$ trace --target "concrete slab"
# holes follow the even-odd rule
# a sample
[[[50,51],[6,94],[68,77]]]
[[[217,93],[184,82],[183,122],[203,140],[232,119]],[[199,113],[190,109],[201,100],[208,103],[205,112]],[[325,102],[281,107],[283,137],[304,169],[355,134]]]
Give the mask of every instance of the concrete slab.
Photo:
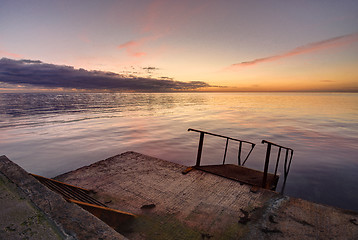
[[[311,203],[303,200],[286,197],[272,191],[254,188],[232,180],[197,170],[191,171],[184,176],[181,172],[187,167],[133,152],[127,152],[59,176],[55,179],[96,191],[95,197],[112,208],[133,213],[140,216],[123,234],[130,239],[292,239],[333,239],[358,239],[357,213]]]
[[[4,156],[0,156],[0,239],[127,239],[91,214],[75,204],[67,202],[60,196],[47,188],[30,175],[20,167]]]
[[[200,171],[195,170],[185,175],[181,173],[185,166],[180,165],[133,152],[128,152],[57,177],[55,179],[94,190],[98,199],[112,208],[133,213],[142,217],[132,233],[122,233],[130,239],[202,239],[202,236],[224,236],[228,238],[238,238],[247,230],[245,225],[237,223],[243,215],[243,211],[251,212],[255,209],[263,207],[264,203],[276,195],[273,191],[259,191],[255,193],[250,192],[250,187],[234,181]]]
[[[226,165],[220,164],[222,165],[217,165],[195,166],[195,168],[204,171],[234,180],[250,185],[255,186],[262,187],[264,175],[264,172],[232,164],[224,164]],[[276,187],[279,177],[271,173],[267,173],[266,187],[264,188],[274,190]]]
[[[4,175],[0,173],[0,239],[43,239],[45,240],[50,239],[63,239],[65,238],[60,229],[40,211],[36,207],[33,203],[26,198],[23,192],[19,191],[15,184],[9,181]]]
[[[284,197],[283,198],[271,201],[263,213],[260,220],[256,222],[252,228],[250,234],[244,239],[331,239],[351,240],[358,239],[358,213],[310,202],[300,199]]]

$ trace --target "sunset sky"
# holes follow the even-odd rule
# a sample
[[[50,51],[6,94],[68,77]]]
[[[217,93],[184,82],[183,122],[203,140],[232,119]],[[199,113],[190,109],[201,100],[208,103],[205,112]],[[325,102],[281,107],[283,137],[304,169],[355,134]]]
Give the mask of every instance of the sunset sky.
[[[88,90],[171,91],[193,90],[204,91],[351,91],[358,92],[358,0],[300,0],[295,1],[273,0],[177,1],[132,1],[31,1],[0,0],[0,91],[8,91],[80,89]]]

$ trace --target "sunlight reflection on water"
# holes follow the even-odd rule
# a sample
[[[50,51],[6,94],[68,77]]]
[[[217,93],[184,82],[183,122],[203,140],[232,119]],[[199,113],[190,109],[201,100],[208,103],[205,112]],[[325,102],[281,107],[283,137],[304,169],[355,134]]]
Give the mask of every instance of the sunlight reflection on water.
[[[113,93],[99,94],[0,94],[0,125],[1,133],[0,146],[1,152],[30,172],[50,177],[66,172],[125,151],[132,150],[186,165],[193,165],[195,162],[199,133],[187,132],[188,128],[195,128],[258,143],[246,166],[262,170],[265,151],[265,146],[261,144],[262,138],[295,149],[294,157],[285,193],[289,195],[350,209],[357,210],[358,193],[358,94],[260,93],[176,93],[135,94]],[[205,137],[203,161],[207,163],[217,163],[222,161],[226,140]],[[236,162],[237,145],[230,143],[228,161]]]

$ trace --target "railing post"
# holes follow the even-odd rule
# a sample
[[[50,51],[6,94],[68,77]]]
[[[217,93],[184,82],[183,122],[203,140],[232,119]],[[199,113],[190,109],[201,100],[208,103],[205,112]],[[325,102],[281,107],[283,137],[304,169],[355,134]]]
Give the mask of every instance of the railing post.
[[[203,142],[204,138],[204,132],[201,132],[200,134],[200,138],[199,143],[197,157],[196,166],[200,166],[201,157],[202,153]]]
[[[270,156],[271,148],[271,143],[268,142],[266,154],[265,164],[264,169],[264,173],[262,185],[263,188],[266,188],[267,176],[268,169]]]
[[[226,143],[224,155],[223,160],[223,166],[225,163],[226,156],[227,154],[227,150],[229,138],[227,138]]]
[[[239,144],[238,159],[238,165],[241,166],[241,155],[242,143],[240,140]]]
[[[284,169],[284,175],[285,179],[287,175],[287,166],[288,154],[289,150],[287,148],[286,150],[285,158]]]
[[[281,147],[279,147],[279,151],[278,151],[276,163],[274,176],[278,175],[277,174],[277,171],[280,158],[281,151]]]
[[[246,162],[248,158],[253,150],[255,146],[255,144],[253,144],[252,143],[251,148],[245,159],[242,164],[243,167]]]
[[[293,151],[291,148],[290,153],[291,153],[290,158],[289,165],[287,169],[286,164],[285,162],[284,178],[284,179],[281,191],[282,195],[284,193],[287,177],[289,172],[292,159],[293,155]],[[288,153],[286,151],[286,158],[288,157]]]

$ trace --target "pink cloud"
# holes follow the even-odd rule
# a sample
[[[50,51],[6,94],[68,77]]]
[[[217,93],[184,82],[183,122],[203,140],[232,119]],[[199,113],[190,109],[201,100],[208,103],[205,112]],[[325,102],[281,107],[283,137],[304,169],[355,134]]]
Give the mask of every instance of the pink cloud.
[[[18,54],[12,53],[5,51],[4,51],[0,49],[0,55],[6,56],[9,57],[17,58],[21,58],[22,56]]]
[[[126,53],[130,56],[137,57],[142,57],[146,55],[146,53],[138,50],[146,41],[143,37],[142,39],[136,40],[132,40],[125,43],[119,45],[118,48],[120,49],[124,49]]]
[[[123,48],[125,49],[137,46],[139,43],[140,42],[136,41],[132,40],[133,41],[129,41],[118,46],[118,48],[123,49]]]
[[[196,17],[207,9],[209,4],[205,2],[198,2],[187,0],[176,1],[158,0],[153,0],[148,6],[145,10],[141,19],[141,32],[147,33],[148,32],[164,35],[175,33],[182,27],[190,24],[192,19]]]
[[[87,35],[88,34],[83,33],[79,33],[78,36],[78,37],[82,42],[87,43],[91,43],[91,41]]]
[[[165,4],[165,1],[161,0],[156,0],[152,2],[151,2],[147,9],[146,8],[146,13],[144,16],[142,28],[143,33],[144,32],[149,32],[153,31],[155,27],[155,23],[157,20],[157,19],[160,14],[162,6]]]
[[[136,52],[132,54],[134,57],[142,57],[147,55],[147,53],[145,52]]]
[[[157,34],[159,35],[155,35],[139,38],[141,39],[136,40],[132,40],[119,45],[118,44],[118,49],[122,50],[123,49],[129,56],[136,57],[142,57],[147,55],[148,54],[140,49],[142,49],[144,45],[161,37],[161,35]]]
[[[139,58],[149,54],[142,49],[150,43],[173,33],[176,33],[181,26],[185,26],[189,21],[203,10],[205,4],[200,4],[187,0],[169,2],[165,0],[152,0],[143,11],[142,15],[137,19],[139,28],[137,31],[139,35],[146,36],[138,39],[132,39],[132,40],[119,45],[118,48],[125,51],[128,56]],[[152,52],[158,53],[157,43],[155,47],[150,48]]]
[[[356,42],[358,41],[358,33],[353,33],[355,34],[351,34],[337,37],[321,41],[308,44],[294,49],[285,53],[267,57],[255,59],[255,60],[244,62],[233,64],[232,63],[231,68],[250,66],[266,62],[270,62],[279,60],[281,59],[298,55],[303,54],[314,52],[326,49],[336,48],[351,44],[351,43]]]

